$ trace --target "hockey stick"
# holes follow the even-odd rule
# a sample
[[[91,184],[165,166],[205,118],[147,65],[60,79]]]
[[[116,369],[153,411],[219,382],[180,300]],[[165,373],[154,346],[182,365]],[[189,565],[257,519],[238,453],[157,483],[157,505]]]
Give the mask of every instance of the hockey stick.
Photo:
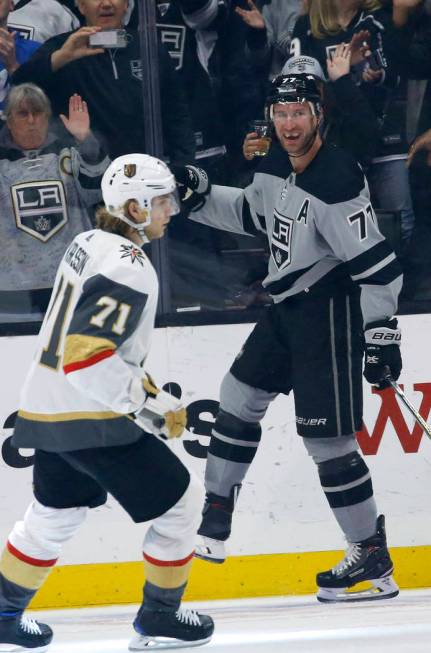
[[[413,416],[418,424],[421,426],[425,434],[431,439],[431,427],[423,418],[420,414],[410,402],[401,388],[395,380],[391,376],[389,367],[385,366],[385,373],[383,377],[383,380],[387,381],[395,391],[395,392]]]

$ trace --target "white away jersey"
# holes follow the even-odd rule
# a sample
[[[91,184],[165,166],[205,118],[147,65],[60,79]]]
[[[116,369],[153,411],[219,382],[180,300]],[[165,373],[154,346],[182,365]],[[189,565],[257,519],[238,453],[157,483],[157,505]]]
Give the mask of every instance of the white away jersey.
[[[23,388],[13,440],[15,446],[39,448],[49,451],[65,451],[83,448],[124,444],[137,440],[142,432],[127,415],[142,408],[146,395],[141,382],[143,374],[142,365],[149,351],[158,298],[158,281],[154,268],[143,250],[126,238],[97,229],[79,234],[67,249],[58,270],[49,307],[39,335],[35,356]]]
[[[71,31],[79,27],[79,20],[69,9],[55,0],[14,0],[15,9],[8,15],[8,26],[15,31],[19,33],[25,38],[34,40],[43,43],[50,38],[59,34]]]

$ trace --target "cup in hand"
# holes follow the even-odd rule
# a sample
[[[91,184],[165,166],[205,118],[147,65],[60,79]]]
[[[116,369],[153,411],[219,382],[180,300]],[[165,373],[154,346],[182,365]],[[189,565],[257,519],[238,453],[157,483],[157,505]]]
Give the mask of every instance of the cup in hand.
[[[249,124],[250,132],[254,132],[257,134],[256,145],[256,149],[253,154],[256,156],[264,156],[268,153],[271,142],[271,122],[264,120],[254,120]]]

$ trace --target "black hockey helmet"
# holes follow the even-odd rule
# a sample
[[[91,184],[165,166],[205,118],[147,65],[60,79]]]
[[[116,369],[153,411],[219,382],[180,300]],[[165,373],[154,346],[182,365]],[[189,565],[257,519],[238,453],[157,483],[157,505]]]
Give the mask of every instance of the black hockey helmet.
[[[319,115],[321,108],[321,96],[315,78],[311,75],[303,73],[299,74],[281,75],[277,76],[272,82],[265,104],[265,111],[268,118],[272,118],[272,105],[280,103],[300,103],[309,102],[314,108],[314,114]]]

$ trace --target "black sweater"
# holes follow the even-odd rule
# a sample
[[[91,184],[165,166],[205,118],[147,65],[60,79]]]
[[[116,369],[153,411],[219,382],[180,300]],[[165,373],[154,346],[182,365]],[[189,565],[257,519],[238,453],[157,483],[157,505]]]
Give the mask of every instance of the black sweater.
[[[104,140],[110,156],[114,157],[132,152],[145,152],[144,131],[142,104],[140,47],[138,33],[128,30],[129,43],[125,49],[107,50],[102,54],[82,58],[66,65],[56,72],[52,71],[51,60],[52,53],[61,48],[72,32],[66,33],[49,39],[35,54],[31,59],[20,67],[13,76],[13,83],[34,82],[45,90],[51,101],[55,115],[68,112],[69,97],[74,93],[79,93],[88,104],[92,127]],[[188,110],[181,83],[169,55],[163,46],[159,45],[159,66],[162,122],[165,154],[176,163],[187,163],[194,159],[194,137]]]

